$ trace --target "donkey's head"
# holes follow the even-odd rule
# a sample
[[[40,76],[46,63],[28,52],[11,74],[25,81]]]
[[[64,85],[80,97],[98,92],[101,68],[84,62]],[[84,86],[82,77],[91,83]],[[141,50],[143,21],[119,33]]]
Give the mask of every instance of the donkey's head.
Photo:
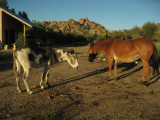
[[[74,50],[67,50],[59,49],[61,50],[57,50],[57,54],[58,52],[60,54],[59,59],[59,61],[63,60],[61,61],[66,61],[72,66],[74,70],[78,69],[79,65],[78,62],[78,58],[76,53],[74,53]]]
[[[93,62],[97,55],[97,53],[94,49],[94,42],[92,42],[94,41],[90,42],[89,55],[88,60],[90,61],[88,62]]]

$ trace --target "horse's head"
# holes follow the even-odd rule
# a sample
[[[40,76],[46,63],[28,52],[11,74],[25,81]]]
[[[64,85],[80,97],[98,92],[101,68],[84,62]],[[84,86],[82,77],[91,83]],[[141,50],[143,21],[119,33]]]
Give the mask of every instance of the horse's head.
[[[90,42],[89,55],[89,59],[88,57],[89,62],[93,62],[96,57],[97,53],[94,49],[94,41],[93,41],[91,42]]]
[[[61,54],[60,58],[64,61],[66,61],[72,66],[75,71],[77,70],[79,66],[78,62],[78,58],[76,53],[74,53],[74,50],[58,50],[57,52]]]

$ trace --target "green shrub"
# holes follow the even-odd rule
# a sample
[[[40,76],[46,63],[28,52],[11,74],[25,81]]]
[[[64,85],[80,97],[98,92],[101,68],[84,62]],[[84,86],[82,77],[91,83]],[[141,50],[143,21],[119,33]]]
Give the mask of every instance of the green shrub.
[[[24,38],[24,36],[21,31],[18,35],[16,42],[16,46],[24,46],[28,45],[26,38],[25,36]]]
[[[43,116],[45,120],[53,120],[56,115],[56,111],[54,109],[50,109],[46,108],[47,109],[43,109],[41,110],[42,118]]]
[[[158,52],[158,56],[160,57],[160,43],[156,43],[155,45]]]

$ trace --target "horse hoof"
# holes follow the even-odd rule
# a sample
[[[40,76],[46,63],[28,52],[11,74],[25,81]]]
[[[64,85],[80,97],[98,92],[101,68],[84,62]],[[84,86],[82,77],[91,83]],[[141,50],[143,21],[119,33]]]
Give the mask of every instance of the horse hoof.
[[[150,83],[146,81],[145,81],[141,83],[147,87],[151,84]]]
[[[140,81],[139,84],[142,85],[143,83],[143,81]]]
[[[109,82],[110,80],[109,76],[108,78],[107,76],[106,81]]]

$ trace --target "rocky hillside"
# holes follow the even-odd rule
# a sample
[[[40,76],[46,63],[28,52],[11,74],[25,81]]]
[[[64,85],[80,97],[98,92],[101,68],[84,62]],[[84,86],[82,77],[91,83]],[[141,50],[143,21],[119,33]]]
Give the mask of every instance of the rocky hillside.
[[[84,36],[85,38],[89,38],[93,36],[96,33],[99,38],[105,38],[107,33],[107,31],[103,25],[96,23],[93,21],[88,20],[88,18],[84,18],[83,20],[83,18],[76,21],[72,19],[67,20],[69,21],[55,21],[49,22],[45,21],[41,22],[38,22],[38,26],[39,25],[45,29],[47,31],[52,31],[57,33],[61,33],[59,32],[66,34],[68,33],[73,34]]]

